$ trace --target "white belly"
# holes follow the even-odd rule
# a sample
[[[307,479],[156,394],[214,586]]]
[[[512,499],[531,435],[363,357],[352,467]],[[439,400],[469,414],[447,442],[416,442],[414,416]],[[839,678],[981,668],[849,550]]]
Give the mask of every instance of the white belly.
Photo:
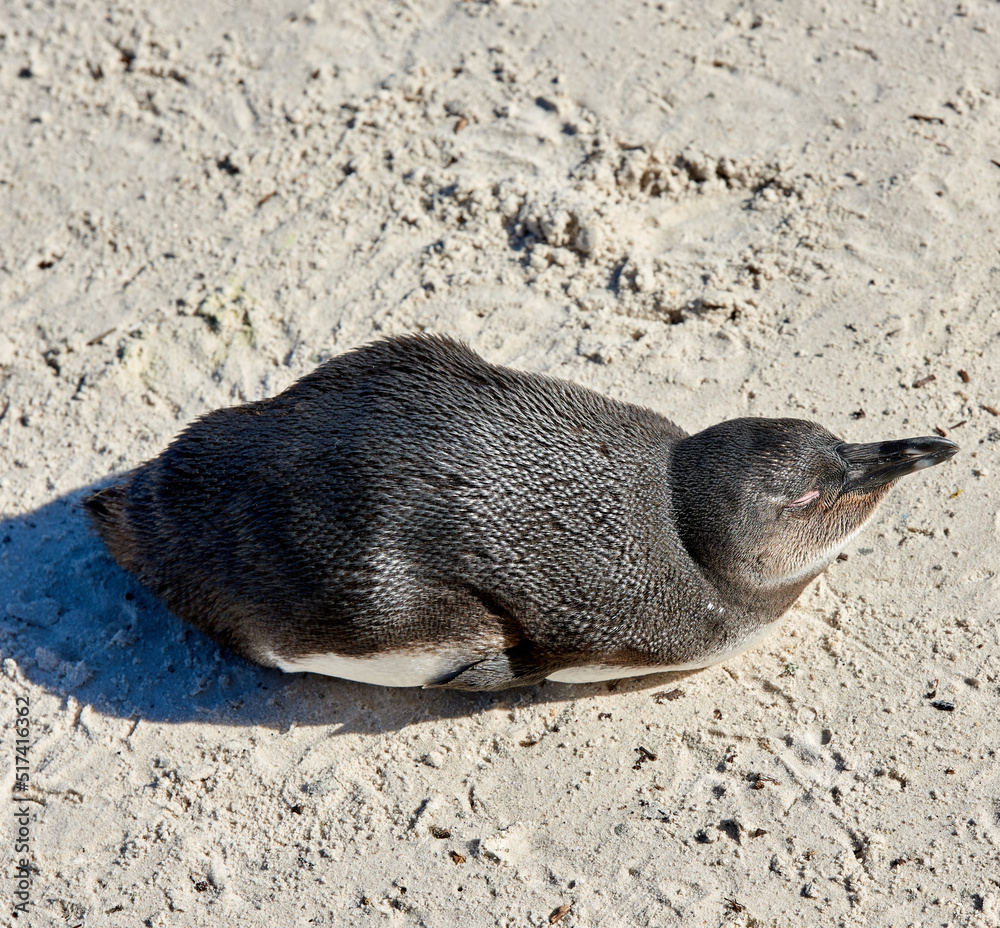
[[[335,654],[319,654],[292,660],[279,657],[272,652],[266,655],[263,661],[286,672],[311,672],[361,682],[397,687],[412,687],[430,684],[458,671],[478,658],[467,651],[434,651],[430,652],[406,651],[385,653],[364,657],[347,657]]]
[[[313,655],[296,659],[282,658],[271,652],[263,656],[262,662],[277,667],[286,672],[311,672],[360,682],[397,687],[414,687],[432,684],[457,672],[488,655],[463,649],[428,651],[403,651],[389,652],[363,657],[347,657],[333,653]],[[606,664],[599,662],[558,671],[546,677],[554,682],[569,683],[589,683],[666,672],[700,669],[741,654],[767,636],[772,626],[768,625],[733,648],[682,664],[632,667]]]

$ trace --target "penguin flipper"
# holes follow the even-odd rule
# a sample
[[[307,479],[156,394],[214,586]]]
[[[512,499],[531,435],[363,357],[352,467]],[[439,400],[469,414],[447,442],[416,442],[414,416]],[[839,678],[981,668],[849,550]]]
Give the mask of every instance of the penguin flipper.
[[[521,644],[468,665],[444,680],[423,686],[426,688],[447,688],[471,691],[492,691],[538,683],[554,670],[550,665],[540,663],[531,649]]]

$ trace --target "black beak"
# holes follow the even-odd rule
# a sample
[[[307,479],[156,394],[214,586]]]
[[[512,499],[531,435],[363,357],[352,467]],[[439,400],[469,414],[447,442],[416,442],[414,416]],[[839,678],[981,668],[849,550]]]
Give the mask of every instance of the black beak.
[[[875,489],[908,474],[947,461],[959,451],[959,447],[952,441],[938,437],[923,437],[919,438],[861,444],[842,443],[835,449],[846,465],[843,491]]]

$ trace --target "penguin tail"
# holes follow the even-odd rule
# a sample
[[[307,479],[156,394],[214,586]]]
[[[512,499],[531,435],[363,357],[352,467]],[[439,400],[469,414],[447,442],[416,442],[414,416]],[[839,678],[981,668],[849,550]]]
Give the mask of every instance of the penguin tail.
[[[136,570],[135,557],[136,542],[128,514],[129,504],[129,483],[123,483],[106,487],[93,493],[82,502],[99,536],[117,562],[127,569]]]

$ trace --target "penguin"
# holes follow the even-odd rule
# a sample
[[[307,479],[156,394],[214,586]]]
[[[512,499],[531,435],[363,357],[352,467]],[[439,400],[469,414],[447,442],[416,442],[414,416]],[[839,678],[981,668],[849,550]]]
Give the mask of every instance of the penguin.
[[[566,382],[489,364],[464,344],[441,336],[412,335],[381,340],[333,358],[275,397],[211,412],[190,424],[161,454],[84,501],[98,533],[117,562],[133,573],[175,613],[250,661],[291,672],[307,671],[376,684],[490,690],[551,681],[578,683],[705,667],[741,653],[762,639],[808,585],[862,528],[899,478],[953,457],[958,445],[940,436],[849,444],[814,422],[790,418],[736,418],[690,435],[661,415]]]

